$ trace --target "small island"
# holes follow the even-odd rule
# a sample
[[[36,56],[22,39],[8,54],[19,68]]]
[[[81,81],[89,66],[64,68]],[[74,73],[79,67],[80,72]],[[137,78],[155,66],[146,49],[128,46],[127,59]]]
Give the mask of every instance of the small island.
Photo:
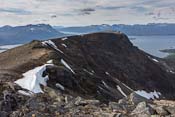
[[[171,59],[175,59],[175,48],[171,49],[167,49],[160,50],[158,51],[162,52],[170,54],[166,57],[164,58]]]

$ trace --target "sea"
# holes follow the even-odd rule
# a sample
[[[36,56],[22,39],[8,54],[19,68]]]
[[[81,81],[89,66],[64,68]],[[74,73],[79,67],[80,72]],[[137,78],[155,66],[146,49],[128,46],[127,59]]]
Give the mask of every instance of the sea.
[[[140,49],[148,53],[157,57],[163,58],[167,56],[168,54],[169,53],[160,52],[160,50],[167,49],[175,49],[175,35],[170,35],[166,36],[129,36],[130,40],[133,44],[133,45],[138,47]]]

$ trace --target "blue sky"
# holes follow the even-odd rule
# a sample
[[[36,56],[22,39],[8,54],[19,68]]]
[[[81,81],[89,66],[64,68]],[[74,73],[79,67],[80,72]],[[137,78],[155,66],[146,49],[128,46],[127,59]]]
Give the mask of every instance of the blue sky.
[[[53,25],[71,26],[80,25],[103,24],[135,24],[158,23],[175,23],[175,0],[0,0],[0,15],[1,19],[0,21],[0,25],[21,25],[32,24],[45,23]]]

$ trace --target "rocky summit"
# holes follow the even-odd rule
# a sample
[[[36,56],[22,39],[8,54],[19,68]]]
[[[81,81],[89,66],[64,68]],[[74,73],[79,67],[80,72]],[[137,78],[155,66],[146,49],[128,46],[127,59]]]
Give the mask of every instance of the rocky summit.
[[[114,32],[102,32],[90,34],[73,36],[43,41],[33,41],[29,43],[2,53],[0,53],[0,97],[1,101],[0,106],[0,115],[4,117],[8,116],[13,117],[36,117],[69,116],[105,117],[136,116],[148,117],[152,115],[169,116],[175,114],[175,105],[173,101],[167,101],[167,98],[171,100],[175,99],[175,70],[174,63],[163,59],[157,58],[140,50],[131,43],[125,34]]]

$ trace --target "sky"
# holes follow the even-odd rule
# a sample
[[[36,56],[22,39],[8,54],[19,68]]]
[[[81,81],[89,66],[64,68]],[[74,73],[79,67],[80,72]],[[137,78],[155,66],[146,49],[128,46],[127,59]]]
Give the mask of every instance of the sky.
[[[84,25],[107,24],[136,24],[159,23],[175,23],[175,0],[0,0],[0,26],[7,25],[18,26],[16,25],[37,24],[41,23],[50,24],[56,26],[77,26]]]

